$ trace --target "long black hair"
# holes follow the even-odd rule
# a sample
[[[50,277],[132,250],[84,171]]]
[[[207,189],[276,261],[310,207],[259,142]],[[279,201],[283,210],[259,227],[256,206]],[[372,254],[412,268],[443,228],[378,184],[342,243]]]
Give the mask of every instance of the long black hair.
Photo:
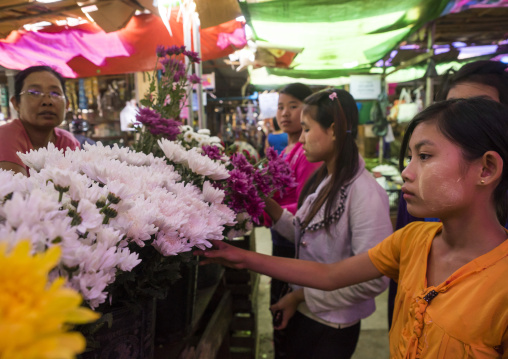
[[[359,157],[358,150],[355,140],[357,134],[358,118],[358,110],[354,98],[346,90],[333,89],[318,92],[305,99],[302,113],[308,115],[320,125],[324,130],[333,126],[335,137],[335,158],[334,171],[331,175],[331,180],[320,192],[303,223],[304,227],[308,225],[319,210],[325,203],[325,219],[335,210],[334,206],[341,187],[348,184],[355,176],[359,168]],[[302,205],[308,195],[315,192],[320,183],[329,175],[326,164],[323,164],[307,181],[299,196],[298,207]],[[325,229],[329,229],[328,221],[327,223]]]
[[[421,123],[432,120],[436,121],[437,127],[446,138],[461,147],[465,161],[472,161],[481,157],[488,151],[495,151],[500,155],[503,161],[503,170],[500,182],[494,191],[493,197],[499,222],[504,226],[508,216],[508,107],[485,97],[475,97],[466,99],[452,99],[434,103],[416,115],[408,125],[402,142],[399,163],[401,173],[404,167],[404,159],[407,153],[409,141],[416,127]]]

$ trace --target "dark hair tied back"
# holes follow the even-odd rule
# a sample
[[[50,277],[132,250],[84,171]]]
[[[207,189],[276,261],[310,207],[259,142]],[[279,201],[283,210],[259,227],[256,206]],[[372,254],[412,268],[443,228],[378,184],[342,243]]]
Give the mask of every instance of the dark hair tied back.
[[[15,75],[15,98],[18,103],[20,100],[20,93],[23,88],[25,80],[30,74],[38,72],[48,72],[54,75],[59,81],[62,87],[63,92],[65,96],[65,80],[61,74],[49,66],[42,65],[38,66],[32,66],[25,69],[21,71]]]
[[[328,218],[335,209],[336,201],[340,193],[340,188],[347,185],[352,181],[359,169],[359,154],[355,140],[358,124],[358,110],[355,99],[346,91],[339,88],[317,92],[305,99],[302,114],[308,116],[318,123],[325,130],[333,126],[335,138],[334,145],[334,170],[331,174],[331,181],[322,189],[302,225],[308,225],[314,216],[325,203],[325,218]],[[329,175],[327,167],[324,163],[307,181],[300,195],[298,205],[301,206],[308,195],[315,192],[320,183]],[[328,223],[325,228],[329,228]]]

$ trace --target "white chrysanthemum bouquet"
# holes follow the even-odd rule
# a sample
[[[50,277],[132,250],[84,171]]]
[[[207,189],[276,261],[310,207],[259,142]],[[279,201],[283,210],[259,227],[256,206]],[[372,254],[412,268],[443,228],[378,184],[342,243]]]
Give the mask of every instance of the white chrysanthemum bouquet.
[[[201,188],[182,180],[182,176],[164,159],[118,147],[109,148],[99,144],[92,146],[87,144],[84,150],[68,151],[64,154],[51,144],[46,148],[19,155],[31,169],[29,178],[6,171],[0,171],[0,237],[14,245],[23,239],[31,238],[33,248],[39,253],[58,244],[62,249],[62,258],[52,275],[66,277],[69,285],[80,292],[90,307],[95,308],[104,303],[133,300],[143,297],[163,297],[171,280],[178,276],[179,261],[171,260],[172,256],[188,252],[194,247],[203,248],[210,246],[208,239],[223,239],[224,226],[235,224],[235,213],[222,203],[224,192],[211,186],[208,180],[228,178],[227,170],[200,154],[186,153],[189,169],[203,180]]]

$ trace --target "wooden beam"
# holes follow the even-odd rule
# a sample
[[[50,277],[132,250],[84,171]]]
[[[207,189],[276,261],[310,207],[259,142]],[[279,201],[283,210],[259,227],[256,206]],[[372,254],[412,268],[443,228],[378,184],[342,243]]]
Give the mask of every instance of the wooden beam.
[[[417,64],[427,60],[434,56],[434,49],[431,49],[429,52],[418,55],[411,59],[400,63],[400,65],[396,66],[395,69],[385,75],[386,76],[390,75],[397,71]]]

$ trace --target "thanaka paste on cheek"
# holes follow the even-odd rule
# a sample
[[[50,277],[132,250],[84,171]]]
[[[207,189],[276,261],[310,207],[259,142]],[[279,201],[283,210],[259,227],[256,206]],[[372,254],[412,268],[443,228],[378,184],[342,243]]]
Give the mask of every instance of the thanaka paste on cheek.
[[[427,209],[433,212],[446,208],[455,206],[460,200],[463,194],[461,183],[462,178],[452,179],[450,176],[443,172],[443,168],[437,163],[436,166],[432,165],[428,166],[424,175],[420,178],[419,185],[419,193],[420,197],[424,202]]]

